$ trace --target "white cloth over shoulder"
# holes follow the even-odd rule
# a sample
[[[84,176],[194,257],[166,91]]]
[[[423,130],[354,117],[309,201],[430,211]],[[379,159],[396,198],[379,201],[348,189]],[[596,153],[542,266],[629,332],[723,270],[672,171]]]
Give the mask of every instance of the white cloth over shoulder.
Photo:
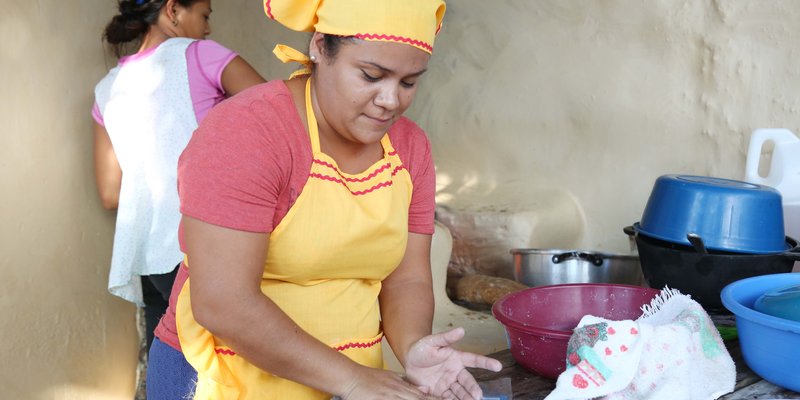
[[[702,307],[689,297],[671,289],[665,289],[650,304],[643,307],[644,315],[635,321],[614,321],[587,315],[579,323],[569,341],[567,356],[567,368],[558,378],[555,390],[547,396],[545,400],[572,400],[597,398],[627,400],[708,400],[715,399],[734,390],[736,377],[735,366],[714,325]]]
[[[96,101],[123,172],[109,279],[109,292],[139,305],[143,305],[141,284],[139,276],[166,273],[174,269],[183,257],[178,244],[178,228],[180,217],[177,187],[177,161],[197,126],[197,122],[190,93],[186,56],[186,49],[194,39],[174,38],[162,43],[150,56],[129,61],[111,70],[95,89]]]

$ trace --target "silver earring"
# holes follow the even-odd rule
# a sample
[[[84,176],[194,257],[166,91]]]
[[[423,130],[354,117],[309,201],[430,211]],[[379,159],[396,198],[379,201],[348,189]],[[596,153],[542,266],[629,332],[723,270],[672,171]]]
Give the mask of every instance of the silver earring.
[[[312,63],[316,63],[317,59],[318,58],[314,55],[312,55],[310,56],[310,60]]]

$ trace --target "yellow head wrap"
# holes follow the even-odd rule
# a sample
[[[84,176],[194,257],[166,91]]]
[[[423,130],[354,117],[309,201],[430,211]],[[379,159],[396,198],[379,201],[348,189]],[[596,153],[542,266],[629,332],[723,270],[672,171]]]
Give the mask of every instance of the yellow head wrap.
[[[446,6],[443,0],[264,0],[264,6],[267,16],[296,31],[313,31],[342,36],[352,36],[363,40],[396,42],[410,45],[429,53],[432,53],[434,38],[441,28]]]

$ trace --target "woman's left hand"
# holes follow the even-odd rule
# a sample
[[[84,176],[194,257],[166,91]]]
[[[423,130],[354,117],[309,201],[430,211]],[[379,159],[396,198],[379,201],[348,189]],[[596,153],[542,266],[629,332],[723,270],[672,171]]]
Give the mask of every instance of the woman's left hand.
[[[483,356],[456,350],[450,346],[464,337],[465,333],[464,329],[459,327],[449,331],[424,337],[412,345],[407,354],[405,368],[407,380],[418,386],[423,392],[448,399],[481,399],[482,391],[475,380],[466,368],[481,368],[497,372],[503,368],[499,361]]]

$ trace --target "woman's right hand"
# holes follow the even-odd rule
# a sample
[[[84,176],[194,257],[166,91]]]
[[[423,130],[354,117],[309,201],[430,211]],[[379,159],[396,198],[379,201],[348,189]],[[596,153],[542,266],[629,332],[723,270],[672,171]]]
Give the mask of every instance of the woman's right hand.
[[[355,376],[348,385],[344,393],[339,397],[343,400],[366,400],[397,399],[417,400],[436,399],[427,395],[412,384],[406,381],[398,374],[394,372],[380,369],[359,366]]]

